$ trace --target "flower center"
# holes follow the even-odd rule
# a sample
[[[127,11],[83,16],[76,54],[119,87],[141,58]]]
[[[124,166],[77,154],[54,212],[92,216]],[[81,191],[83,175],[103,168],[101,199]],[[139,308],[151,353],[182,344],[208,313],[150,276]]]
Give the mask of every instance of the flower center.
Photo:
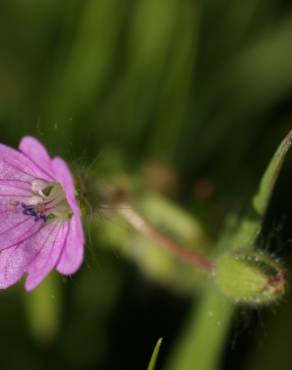
[[[61,185],[56,182],[48,183],[41,180],[34,180],[32,183],[32,191],[33,195],[29,198],[27,203],[22,203],[21,206],[23,214],[34,217],[35,222],[42,220],[45,222],[49,220],[57,218],[63,220],[69,219],[72,215],[72,211],[67,201],[65,193]]]

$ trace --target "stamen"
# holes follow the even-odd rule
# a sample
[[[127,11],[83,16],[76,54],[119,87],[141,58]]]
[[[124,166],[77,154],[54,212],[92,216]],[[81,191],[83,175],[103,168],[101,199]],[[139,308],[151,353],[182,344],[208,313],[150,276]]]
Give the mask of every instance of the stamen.
[[[47,220],[47,218],[43,213],[36,211],[34,206],[24,204],[23,202],[21,205],[22,209],[22,213],[25,215],[32,216],[34,217],[34,221],[36,222],[40,220],[43,220],[45,223]]]
[[[21,203],[21,212],[25,215],[33,217],[35,222],[42,220],[45,222],[52,220],[53,218],[57,218],[63,220],[67,220],[72,216],[72,212],[70,207],[66,199],[66,196],[63,189],[60,184],[56,183],[48,183],[41,180],[35,180],[32,184],[32,195],[29,199],[27,203]]]
[[[47,221],[47,217],[45,215],[41,214],[38,214],[34,215],[34,221],[36,221],[36,222],[40,220],[43,220],[45,222]]]

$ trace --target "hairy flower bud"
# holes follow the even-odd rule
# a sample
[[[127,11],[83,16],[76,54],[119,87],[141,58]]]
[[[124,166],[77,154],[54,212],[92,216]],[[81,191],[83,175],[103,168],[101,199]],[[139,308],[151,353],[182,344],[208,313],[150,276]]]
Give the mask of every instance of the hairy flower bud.
[[[286,287],[285,273],[281,265],[266,254],[261,252],[238,251],[232,254],[227,254],[218,259],[214,274],[216,282],[221,291],[228,297],[239,303],[256,304],[268,304],[273,302],[280,298],[285,293]]]

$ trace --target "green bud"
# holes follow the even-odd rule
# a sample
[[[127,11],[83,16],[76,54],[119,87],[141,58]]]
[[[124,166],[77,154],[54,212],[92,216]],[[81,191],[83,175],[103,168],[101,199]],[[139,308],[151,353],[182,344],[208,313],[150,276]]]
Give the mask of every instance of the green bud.
[[[243,303],[255,305],[273,303],[285,293],[286,287],[285,272],[281,265],[266,254],[259,252],[238,251],[232,254],[227,254],[218,259],[215,270],[214,276],[217,284],[221,291],[228,297],[239,303]]]

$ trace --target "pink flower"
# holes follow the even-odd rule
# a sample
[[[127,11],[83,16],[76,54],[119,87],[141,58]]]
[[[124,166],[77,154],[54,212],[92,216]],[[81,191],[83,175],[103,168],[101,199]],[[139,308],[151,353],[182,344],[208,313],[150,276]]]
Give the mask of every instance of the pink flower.
[[[84,239],[79,206],[76,201],[74,185],[70,171],[63,159],[58,157],[51,159],[43,145],[35,138],[27,136],[22,139],[19,146],[19,151],[4,145],[0,143],[0,288],[6,288],[20,280],[23,275],[27,273],[25,285],[26,290],[31,291],[43,280],[54,267],[62,274],[69,275],[77,271],[83,260],[83,253]]]

